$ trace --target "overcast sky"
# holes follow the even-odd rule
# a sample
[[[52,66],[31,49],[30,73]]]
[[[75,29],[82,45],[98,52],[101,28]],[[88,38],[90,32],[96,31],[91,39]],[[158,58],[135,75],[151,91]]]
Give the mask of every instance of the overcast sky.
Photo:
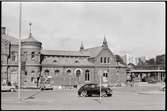
[[[105,35],[108,42],[109,47],[114,54],[118,54],[123,55],[127,53],[135,57],[145,56],[148,57],[154,57],[159,54],[165,54],[165,3],[161,2],[153,2],[155,3],[147,2],[138,2],[128,2],[124,3],[118,2],[79,2],[65,2],[67,3],[59,2],[44,2],[46,3],[38,2],[24,2],[22,5],[22,32],[23,38],[28,37],[29,31],[29,27],[28,23],[32,21],[32,33],[35,38],[43,43],[43,49],[54,50],[79,50],[80,45],[82,40],[85,48],[89,48],[99,46],[101,46]],[[3,2],[2,5],[2,26],[7,27],[7,33],[18,38],[19,14],[19,3]]]

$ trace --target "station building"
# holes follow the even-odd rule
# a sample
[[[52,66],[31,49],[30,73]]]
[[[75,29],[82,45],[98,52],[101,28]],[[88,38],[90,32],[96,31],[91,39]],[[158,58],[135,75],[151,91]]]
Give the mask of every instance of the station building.
[[[21,39],[21,87],[38,87],[38,80],[37,78],[42,76],[51,78],[50,84],[57,86],[71,86],[88,83],[99,83],[101,76],[102,83],[113,84],[120,82],[121,83],[126,83],[126,71],[127,67],[117,62],[114,54],[109,48],[105,36],[101,45],[96,47],[90,48],[84,48],[82,42],[78,51],[74,51],[52,50],[43,50],[42,43],[34,38],[31,31],[29,35],[26,39]],[[1,30],[1,82],[9,81],[14,84],[17,84],[18,80],[18,49],[19,51],[18,39],[12,36],[6,34],[6,27],[2,27]]]

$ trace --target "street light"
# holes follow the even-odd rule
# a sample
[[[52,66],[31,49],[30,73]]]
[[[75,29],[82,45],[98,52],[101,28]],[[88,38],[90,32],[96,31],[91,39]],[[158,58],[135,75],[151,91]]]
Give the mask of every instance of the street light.
[[[19,51],[18,64],[18,98],[20,101],[21,97],[20,90],[21,84],[20,83],[21,69],[21,28],[22,14],[22,3],[20,0],[19,9]]]
[[[120,78],[119,68],[120,70],[119,62],[117,62],[117,68],[116,66],[117,71],[116,74],[118,77],[118,85],[121,85],[120,81],[121,83]]]
[[[100,86],[100,95],[99,100],[100,98],[100,104],[101,102],[101,78],[102,72],[103,71],[99,70],[99,74]]]

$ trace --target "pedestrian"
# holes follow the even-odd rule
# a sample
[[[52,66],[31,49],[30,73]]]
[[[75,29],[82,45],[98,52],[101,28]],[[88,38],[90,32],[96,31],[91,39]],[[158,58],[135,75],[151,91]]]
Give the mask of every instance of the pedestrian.
[[[134,86],[134,77],[135,79],[134,74],[132,74],[130,75],[131,81],[130,79],[131,85],[132,86]]]
[[[39,87],[40,79],[40,74],[37,78],[37,87]]]

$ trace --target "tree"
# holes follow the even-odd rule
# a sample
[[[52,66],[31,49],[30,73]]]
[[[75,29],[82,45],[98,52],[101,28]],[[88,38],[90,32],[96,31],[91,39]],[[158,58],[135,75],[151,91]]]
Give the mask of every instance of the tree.
[[[146,61],[147,65],[155,65],[156,63],[155,59],[153,58],[150,59]]]
[[[118,62],[122,64],[126,64],[123,62],[123,60],[120,55],[115,55],[116,59],[116,62]]]
[[[160,55],[156,56],[156,63],[157,65],[164,64],[165,64],[165,55],[163,54],[164,55]]]

